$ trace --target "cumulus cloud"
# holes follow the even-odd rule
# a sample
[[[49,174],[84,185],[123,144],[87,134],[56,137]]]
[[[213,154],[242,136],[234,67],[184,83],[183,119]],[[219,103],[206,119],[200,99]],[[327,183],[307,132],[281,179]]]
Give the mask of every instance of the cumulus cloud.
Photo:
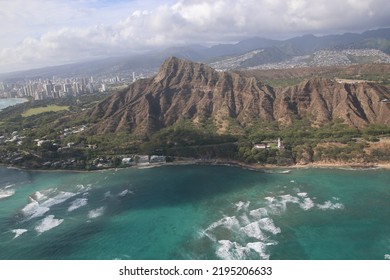
[[[3,1],[0,16],[5,25],[0,34],[5,38],[11,38],[0,43],[0,71],[5,72],[24,68],[77,61],[88,58],[109,56],[190,43],[212,44],[222,42],[231,42],[254,36],[278,38],[286,38],[305,33],[323,34],[356,31],[390,25],[390,2],[386,0],[251,0],[218,0],[212,1],[196,0],[148,1],[107,1],[83,0],[61,1],[35,0],[27,1],[15,0],[13,1]],[[19,5],[30,3],[25,9],[15,9],[16,5],[11,4],[19,1]]]

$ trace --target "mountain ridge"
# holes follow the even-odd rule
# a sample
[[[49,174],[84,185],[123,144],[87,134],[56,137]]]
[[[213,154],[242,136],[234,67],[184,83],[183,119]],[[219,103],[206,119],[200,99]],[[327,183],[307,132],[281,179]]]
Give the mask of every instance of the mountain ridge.
[[[291,124],[295,118],[308,118],[313,125],[318,125],[338,119],[353,127],[360,128],[368,124],[390,124],[390,109],[387,103],[381,101],[385,99],[390,99],[390,94],[386,88],[368,82],[356,83],[341,83],[328,79],[317,77],[303,82],[297,85],[283,88],[274,88],[265,84],[254,77],[245,77],[236,73],[219,72],[203,63],[195,63],[187,60],[171,57],[164,62],[156,76],[148,79],[140,80],[131,85],[127,91],[112,94],[85,113],[84,117],[98,121],[91,128],[91,132],[100,134],[112,132],[126,131],[132,133],[149,136],[162,128],[171,126],[183,119],[188,119],[195,124],[210,120],[218,127],[218,132],[223,133],[230,119],[234,119],[242,127],[249,126],[254,120],[269,121],[277,121],[281,124]]]
[[[381,28],[379,29],[366,31],[361,33],[349,33],[334,35],[319,36],[311,35],[306,35],[283,40],[276,40],[257,37],[248,38],[234,44],[222,44],[206,47],[199,45],[189,45],[185,46],[168,48],[164,50],[155,51],[138,55],[130,55],[122,57],[103,58],[92,61],[75,63],[65,65],[45,67],[44,68],[5,73],[0,74],[0,78],[4,80],[16,78],[52,78],[53,75],[57,76],[78,75],[105,75],[110,74],[115,75],[126,72],[146,72],[155,71],[167,56],[175,56],[201,62],[206,62],[210,63],[233,56],[242,55],[248,52],[259,49],[266,49],[270,52],[282,52],[283,56],[289,57],[306,55],[311,54],[318,50],[333,48],[337,49],[354,48],[371,48],[381,50],[390,55],[390,28]]]

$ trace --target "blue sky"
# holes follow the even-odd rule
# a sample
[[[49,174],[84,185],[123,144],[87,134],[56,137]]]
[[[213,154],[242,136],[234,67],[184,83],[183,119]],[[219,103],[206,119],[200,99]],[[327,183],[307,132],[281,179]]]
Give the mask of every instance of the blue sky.
[[[237,41],[254,36],[281,39],[309,33],[320,35],[332,33],[354,32],[390,26],[390,1],[386,0],[215,0],[211,1],[199,0],[135,0],[129,1],[115,0],[0,0],[0,21],[3,25],[0,29],[0,73],[67,63],[96,58],[128,54],[143,51],[195,43],[207,45]]]

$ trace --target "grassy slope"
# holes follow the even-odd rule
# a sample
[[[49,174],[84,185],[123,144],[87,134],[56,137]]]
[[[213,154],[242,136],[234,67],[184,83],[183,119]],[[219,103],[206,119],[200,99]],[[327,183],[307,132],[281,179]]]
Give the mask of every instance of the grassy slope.
[[[28,117],[39,114],[47,112],[56,112],[65,110],[69,110],[69,106],[68,106],[49,105],[48,106],[33,108],[27,110],[23,113],[22,114],[23,117]]]

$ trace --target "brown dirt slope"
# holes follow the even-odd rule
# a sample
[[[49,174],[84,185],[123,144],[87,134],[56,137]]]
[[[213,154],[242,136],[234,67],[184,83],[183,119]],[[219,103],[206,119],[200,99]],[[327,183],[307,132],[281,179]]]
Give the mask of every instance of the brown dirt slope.
[[[259,79],[234,73],[218,72],[204,64],[195,63],[172,57],[165,61],[156,76],[150,79],[140,80],[131,85],[127,92],[113,94],[85,113],[85,116],[99,120],[90,130],[95,133],[117,132],[123,130],[145,135],[149,135],[160,129],[174,124],[184,118],[199,121],[210,119],[217,121],[229,118],[236,119],[240,125],[245,126],[258,119],[263,120],[275,120],[289,123],[296,117],[309,117],[315,125],[321,124],[337,118],[354,127],[361,127],[371,123],[377,123],[390,124],[390,111],[389,104],[380,100],[390,99],[390,94],[387,88],[370,83],[358,83],[354,84],[340,83],[329,79],[315,78],[302,82],[299,85],[275,89],[262,83]]]

